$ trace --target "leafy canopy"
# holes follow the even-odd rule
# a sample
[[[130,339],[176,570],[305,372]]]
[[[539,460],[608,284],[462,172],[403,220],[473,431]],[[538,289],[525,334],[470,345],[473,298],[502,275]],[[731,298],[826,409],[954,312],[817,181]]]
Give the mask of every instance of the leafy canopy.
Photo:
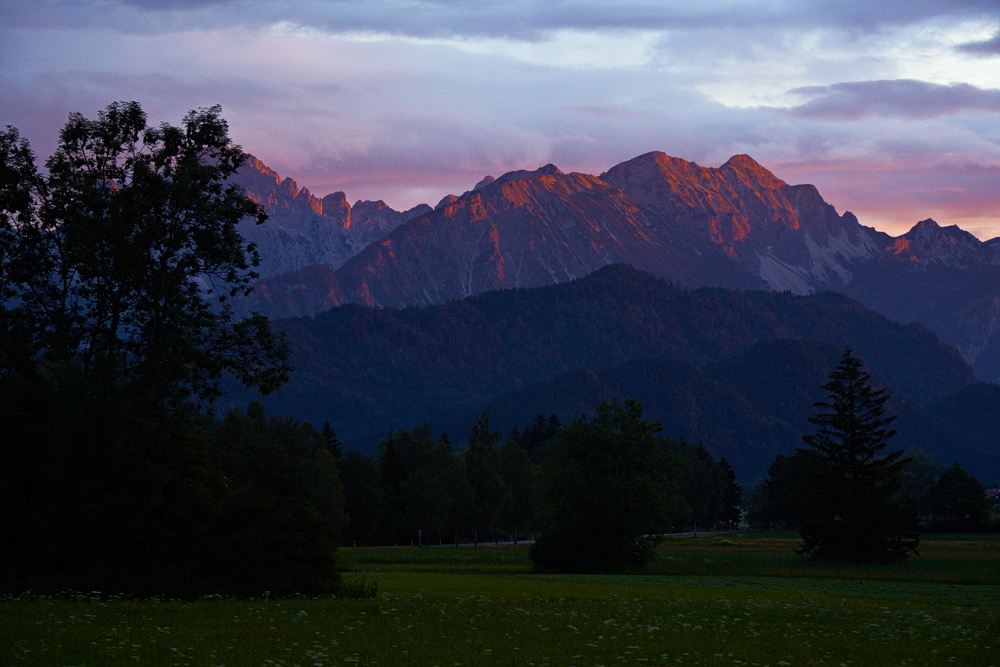
[[[97,394],[108,395],[125,387],[154,401],[218,397],[218,379],[228,371],[245,383],[269,391],[284,382],[288,373],[284,343],[270,332],[263,316],[235,319],[228,300],[249,290],[259,256],[240,236],[235,226],[247,217],[263,222],[267,215],[240,187],[224,183],[246,159],[239,146],[232,145],[218,106],[188,112],[180,127],[163,124],[152,128],[138,102],[116,102],[99,113],[96,120],[72,113],[43,174],[36,168],[30,146],[10,127],[0,133],[0,280],[4,287],[3,333],[6,368],[49,370],[73,366]]]
[[[651,535],[662,532],[672,512],[672,495],[667,487],[675,464],[656,434],[661,430],[659,423],[642,419],[643,408],[639,402],[629,399],[622,405],[615,402],[601,404],[592,420],[583,416],[561,432],[543,469],[543,487],[548,510],[547,520],[531,552],[533,562],[538,569],[565,571],[608,571],[639,568],[651,560],[656,540]]]
[[[0,531],[7,539],[0,589],[35,582],[44,587],[184,593],[239,589],[279,590],[278,579],[303,581],[277,572],[308,572],[316,588],[334,581],[334,522],[321,520],[337,508],[278,495],[234,489],[209,459],[209,437],[195,403],[217,397],[224,373],[268,392],[283,382],[289,371],[286,346],[261,316],[236,319],[229,300],[249,291],[258,254],[237,232],[237,224],[248,218],[264,221],[264,212],[239,187],[225,183],[246,157],[230,140],[218,106],[187,113],[181,126],[151,126],[137,102],[118,102],[91,119],[73,113],[61,133],[57,149],[40,171],[28,143],[11,126],[0,132],[0,421],[4,426],[0,472]],[[327,451],[289,488],[307,486],[328,497],[340,486],[335,462]],[[255,538],[283,547],[252,550]]]
[[[981,482],[967,472],[956,462],[952,467],[944,471],[930,491],[930,499],[932,515],[932,526],[938,530],[971,532],[983,530],[988,526],[990,515],[991,504],[986,495],[985,488]]]

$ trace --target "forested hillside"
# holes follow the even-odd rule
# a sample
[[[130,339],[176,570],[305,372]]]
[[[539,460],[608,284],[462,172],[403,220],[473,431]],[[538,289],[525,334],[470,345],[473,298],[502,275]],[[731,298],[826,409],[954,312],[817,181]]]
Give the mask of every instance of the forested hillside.
[[[840,294],[824,293],[804,297],[772,292],[743,292],[718,288],[686,290],[624,265],[616,265],[569,283],[542,288],[498,291],[438,306],[397,310],[345,305],[310,319],[289,320],[278,323],[292,342],[292,363],[296,370],[291,383],[265,400],[268,409],[321,423],[327,419],[347,443],[427,420],[442,425],[465,414],[475,414],[497,396],[529,387],[574,369],[601,370],[633,360],[653,358],[700,366],[716,362],[760,342],[782,338],[825,341],[841,347],[850,345],[890,387],[917,404],[935,401],[974,382],[971,371],[954,349],[944,345],[922,325],[893,323]],[[719,378],[715,383],[763,387],[774,361],[759,364],[760,378]],[[686,399],[703,411],[711,411],[694,390]],[[676,372],[675,384],[695,382],[686,370]],[[816,369],[808,379],[809,387],[830,368]],[[664,381],[669,374],[655,374],[648,382]],[[230,401],[244,400],[246,395],[232,395]],[[791,404],[806,397],[787,397]]]
[[[599,371],[577,368],[526,389],[495,398],[487,407],[494,425],[506,431],[529,424],[534,414],[556,415],[565,422],[591,411],[602,400],[638,399],[643,405],[649,418],[662,422],[665,433],[704,445],[715,455],[727,458],[743,482],[750,482],[764,475],[771,460],[778,454],[787,455],[802,444],[801,437],[809,431],[808,418],[815,413],[814,403],[823,399],[822,383],[844,351],[842,345],[818,341],[776,339],[761,342],[705,366],[665,359],[639,359]],[[1000,387],[978,383],[931,405],[921,407],[875,377],[878,386],[886,386],[892,395],[886,409],[899,419],[893,424],[898,433],[892,442],[893,448],[920,449],[939,461],[957,461],[985,480],[1000,476],[1000,467],[989,451],[1000,430],[995,408],[1000,396]],[[470,414],[443,425],[448,432],[465,433],[474,415]]]

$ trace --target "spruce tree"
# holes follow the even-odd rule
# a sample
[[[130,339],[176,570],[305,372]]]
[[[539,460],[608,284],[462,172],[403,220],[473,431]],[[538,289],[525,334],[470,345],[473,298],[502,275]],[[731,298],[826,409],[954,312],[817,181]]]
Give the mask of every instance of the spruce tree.
[[[476,514],[476,521],[473,538],[476,544],[481,538],[497,540],[497,534],[511,501],[510,490],[505,484],[501,476],[498,460],[500,431],[491,430],[488,412],[483,411],[473,426],[470,435],[468,449],[465,456],[466,473],[474,494]]]
[[[723,473],[724,489],[723,506],[720,521],[724,523],[726,528],[732,530],[738,528],[741,517],[742,491],[736,480],[735,472],[727,460],[723,456],[719,461],[719,466]]]
[[[814,404],[821,412],[808,420],[818,427],[817,433],[802,437],[808,447],[804,450],[803,465],[797,467],[793,492],[793,518],[803,540],[799,552],[819,560],[858,563],[886,563],[902,561],[915,551],[919,540],[916,533],[917,517],[913,503],[898,498],[901,470],[908,461],[900,451],[881,455],[894,432],[888,428],[895,417],[885,415],[886,390],[872,388],[869,375],[863,368],[862,362],[849,348],[823,388],[828,396],[826,401]]]

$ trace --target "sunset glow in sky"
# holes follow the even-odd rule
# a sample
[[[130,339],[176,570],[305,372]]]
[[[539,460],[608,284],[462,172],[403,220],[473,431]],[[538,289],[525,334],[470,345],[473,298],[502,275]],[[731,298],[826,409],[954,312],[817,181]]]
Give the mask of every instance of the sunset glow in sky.
[[[866,0],[702,0],[698,2],[561,0],[305,0],[0,0],[0,124],[17,126],[42,158],[50,153],[70,111],[91,116],[114,100],[138,100],[155,122],[179,123],[186,110],[221,103],[234,140],[284,176],[290,176],[319,196],[342,189],[350,199],[382,199],[398,210],[468,190],[485,175],[555,163],[563,170],[599,174],[618,163],[654,149],[714,168],[736,153],[747,153],[788,183],[813,183],[838,211],[852,210],[862,222],[898,236],[923,217],[958,225],[984,239],[1000,235],[1000,4],[995,0],[911,0],[895,3]]]

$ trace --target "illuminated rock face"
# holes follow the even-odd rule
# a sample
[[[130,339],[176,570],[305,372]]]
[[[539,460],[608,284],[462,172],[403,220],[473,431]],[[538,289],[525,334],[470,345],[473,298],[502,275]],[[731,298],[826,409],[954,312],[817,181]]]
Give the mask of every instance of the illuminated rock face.
[[[319,199],[290,178],[284,178],[251,155],[232,180],[246,189],[251,199],[264,204],[270,218],[262,226],[247,221],[238,228],[246,240],[256,245],[262,261],[257,269],[260,279],[251,298],[239,300],[234,306],[241,314],[258,311],[275,318],[308,316],[345,302],[333,272],[362,250],[409,220],[431,209],[425,205],[403,212],[395,211],[381,201],[358,201],[351,207],[344,192],[336,192]]]
[[[720,168],[707,168],[660,153],[649,153],[621,164],[602,174],[601,178],[627,195],[644,211],[654,230],[668,240],[681,229],[710,243],[750,273],[757,276],[773,289],[801,294],[850,282],[852,276],[851,265],[877,257],[888,240],[887,236],[860,224],[852,214],[838,215],[812,185],[789,186],[745,154],[734,156]]]
[[[768,288],[802,294],[851,282],[853,265],[877,257],[890,238],[860,224],[852,214],[839,215],[812,186],[788,186],[746,155],[735,156],[720,168],[710,169],[660,153],[650,153],[621,164],[601,175],[565,174],[552,165],[484,180],[468,193],[444,198],[432,213],[419,217],[363,251],[336,273],[346,300],[381,306],[427,305],[495,289],[544,285],[577,278],[609,263],[624,262],[688,286],[715,285],[742,288]]]
[[[261,227],[246,226],[244,235],[259,246],[263,261],[260,272],[268,299],[259,305],[271,315],[308,314],[313,307],[337,305],[342,300],[381,306],[428,305],[496,289],[540,286],[579,278],[607,264],[624,262],[690,287],[709,285],[743,288],[768,288],[803,293],[850,282],[854,263],[876,257],[890,238],[860,225],[850,212],[839,216],[812,186],[789,186],[747,156],[738,154],[720,168],[707,168],[660,153],[649,153],[619,165],[600,176],[562,173],[555,165],[485,178],[461,196],[448,195],[433,210],[426,206],[398,213],[381,202],[358,202],[352,207],[341,192],[320,199],[251,158],[237,180],[270,211],[270,221]],[[324,267],[328,272],[297,273],[310,266]],[[318,280],[315,294],[310,294],[309,280]]]
[[[1000,265],[1000,258],[995,245],[981,242],[978,238],[954,225],[943,228],[930,218],[917,223],[909,232],[896,238],[885,250],[883,262],[893,261],[906,263],[913,267],[927,268],[935,265],[961,269],[979,266],[993,266]]]
[[[334,271],[370,243],[381,238],[416,215],[430,209],[426,205],[403,213],[393,210],[381,201],[357,201],[352,208],[343,192],[336,192],[319,199],[290,178],[283,178],[251,155],[232,180],[246,189],[252,199],[264,204],[269,214],[268,222],[260,226],[247,222],[240,227],[240,232],[247,240],[256,244],[261,255],[261,265],[257,270],[263,280],[308,267],[321,266]]]
[[[642,209],[624,193],[593,176],[575,173],[565,174],[551,164],[532,172],[513,172],[494,180],[485,179],[473,190],[459,197],[445,197],[435,210],[418,217],[368,247],[336,272],[345,299],[375,306],[429,305],[497,289],[541,286],[580,278],[608,264],[626,263],[687,285],[721,284],[733,287],[764,287],[758,279],[726,259],[708,243],[683,231],[668,239],[654,230]]]

